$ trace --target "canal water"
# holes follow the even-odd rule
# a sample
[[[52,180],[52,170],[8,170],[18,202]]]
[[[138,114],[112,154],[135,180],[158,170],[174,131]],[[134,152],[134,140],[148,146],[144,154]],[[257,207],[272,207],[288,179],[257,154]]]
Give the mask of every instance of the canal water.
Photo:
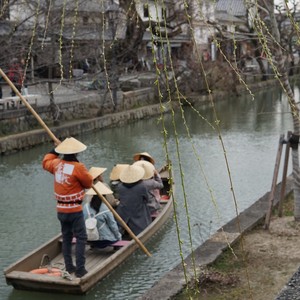
[[[292,122],[286,97],[275,89],[267,89],[256,94],[255,100],[246,95],[237,98],[217,99],[215,107],[219,119],[220,133],[216,130],[215,115],[210,104],[202,104],[192,109],[184,107],[184,113],[167,114],[164,119],[164,130],[161,121],[156,118],[141,121],[118,128],[100,130],[77,137],[89,147],[79,158],[88,167],[99,166],[108,168],[103,178],[108,181],[110,171],[115,163],[131,163],[133,154],[137,152],[148,151],[156,160],[157,169],[166,161],[166,149],[172,162],[176,187],[175,191],[176,209],[178,224],[172,218],[146,246],[153,256],[149,259],[140,249],[100,283],[88,295],[79,296],[46,294],[14,290],[11,286],[7,286],[2,273],[0,284],[0,299],[19,300],[86,299],[135,299],[148,289],[166,273],[181,261],[177,232],[179,229],[182,257],[185,257],[224,224],[236,216],[236,207],[240,213],[269,190],[271,186],[280,133],[285,134],[292,129]],[[52,148],[51,143],[7,156],[0,157],[0,188],[1,192],[0,221],[0,236],[1,240],[0,253],[0,269],[4,268],[59,233],[59,223],[56,217],[52,175],[42,170],[41,163],[44,154]],[[295,85],[295,93],[299,96],[299,88]],[[167,134],[166,140],[162,132]]]

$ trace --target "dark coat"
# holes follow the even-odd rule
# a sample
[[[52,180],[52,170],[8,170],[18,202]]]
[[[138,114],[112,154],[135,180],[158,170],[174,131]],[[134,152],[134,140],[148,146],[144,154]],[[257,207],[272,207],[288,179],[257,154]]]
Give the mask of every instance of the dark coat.
[[[147,191],[145,186],[142,181],[133,184],[129,184],[121,183],[118,187],[118,191],[120,203],[117,208],[117,212],[120,216],[133,232],[136,236],[147,227],[151,222],[151,218],[149,209],[148,204],[149,200]]]

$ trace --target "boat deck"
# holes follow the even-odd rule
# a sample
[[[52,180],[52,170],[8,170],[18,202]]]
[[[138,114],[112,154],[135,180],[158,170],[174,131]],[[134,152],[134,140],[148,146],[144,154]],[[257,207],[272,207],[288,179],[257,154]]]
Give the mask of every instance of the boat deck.
[[[110,256],[116,252],[117,251],[112,248],[114,247],[109,247],[102,249],[91,249],[90,245],[87,245],[85,254],[86,256],[86,264],[85,266],[88,272],[92,270],[95,266],[100,264],[103,262]],[[62,268],[60,267],[64,266],[64,261],[62,253],[59,253],[56,257],[51,260],[51,264],[53,267],[57,267]],[[72,251],[73,261],[75,261],[75,246],[74,244]]]

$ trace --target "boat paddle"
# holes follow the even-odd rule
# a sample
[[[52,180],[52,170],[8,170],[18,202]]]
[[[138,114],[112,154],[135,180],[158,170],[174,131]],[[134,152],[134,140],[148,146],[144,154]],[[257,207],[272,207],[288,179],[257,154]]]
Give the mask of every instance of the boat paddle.
[[[40,124],[45,130],[49,135],[56,145],[62,142],[57,138],[32,107],[20,92],[6,75],[2,70],[0,67],[0,74],[3,78],[13,90],[23,103],[35,117]],[[116,219],[120,222],[123,227],[128,233],[136,242],[145,253],[146,254],[150,257],[152,257],[150,253],[143,244],[132,231],[127,225],[102,194],[101,195],[93,183],[92,187],[93,189],[110,210],[113,214]]]

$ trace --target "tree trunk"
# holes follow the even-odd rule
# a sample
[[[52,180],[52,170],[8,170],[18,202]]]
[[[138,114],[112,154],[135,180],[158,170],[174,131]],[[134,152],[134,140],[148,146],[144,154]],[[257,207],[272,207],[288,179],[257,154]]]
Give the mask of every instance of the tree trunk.
[[[279,75],[279,79],[284,90],[288,98],[293,120],[293,125],[294,129],[292,143],[291,142],[292,150],[293,183],[294,197],[294,215],[295,221],[300,221],[300,183],[299,160],[299,153],[298,149],[300,129],[299,114],[299,109],[296,103],[294,95],[292,90],[290,84],[288,76],[288,72],[285,66],[285,59],[283,55],[282,50],[280,46],[280,35],[276,19],[274,13],[273,9],[268,10],[270,14],[270,18],[272,29],[272,33],[275,39],[279,43],[275,47],[275,54],[278,70]]]
[[[127,13],[126,12],[127,18],[127,28],[126,37],[123,44],[127,52],[127,56],[131,58],[133,62],[138,62],[138,52],[139,46],[142,42],[144,33],[146,30],[146,26],[141,19],[136,9],[135,4],[132,4],[132,1],[126,0],[120,0],[120,7],[124,9]]]

